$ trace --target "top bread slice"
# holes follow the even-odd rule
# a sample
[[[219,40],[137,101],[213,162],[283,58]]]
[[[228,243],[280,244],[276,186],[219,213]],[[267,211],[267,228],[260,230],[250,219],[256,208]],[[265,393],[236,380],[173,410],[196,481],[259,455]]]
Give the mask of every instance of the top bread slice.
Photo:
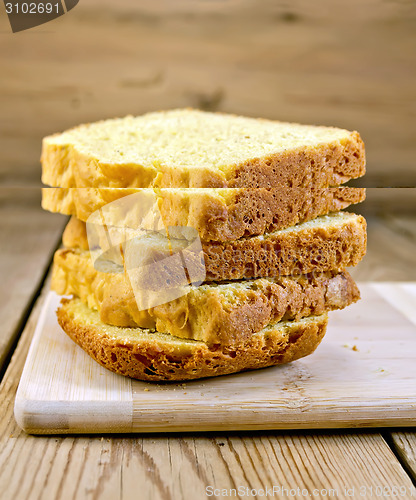
[[[47,137],[43,140],[41,160],[43,169],[42,180],[44,184],[55,187],[100,187],[129,188],[160,187],[198,188],[207,187],[318,187],[337,186],[352,178],[361,177],[365,172],[365,156],[363,143],[358,133],[332,127],[310,126],[187,109],[151,113],[137,117],[130,116],[79,126],[65,132]]]
[[[181,189],[175,188],[157,189],[75,188],[42,188],[42,207],[47,210],[74,216],[85,223],[94,212],[102,209],[101,218],[106,224],[134,228],[139,228],[144,217],[148,216],[148,207],[155,208],[165,227],[176,226],[194,227],[203,241],[222,241],[235,240],[243,237],[262,234],[286,228],[328,213],[337,211],[364,200],[365,196],[365,189],[349,187],[333,187],[317,189],[311,188],[221,188]]]

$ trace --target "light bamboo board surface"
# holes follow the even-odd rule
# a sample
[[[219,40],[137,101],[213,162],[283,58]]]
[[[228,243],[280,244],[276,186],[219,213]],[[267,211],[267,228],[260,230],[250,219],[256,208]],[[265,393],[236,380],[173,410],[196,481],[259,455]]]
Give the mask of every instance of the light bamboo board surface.
[[[416,422],[416,283],[369,283],[361,285],[362,300],[345,310],[332,312],[327,337],[313,355],[288,365],[222,377],[178,384],[157,384],[134,381],[111,373],[96,363],[63,333],[56,321],[55,312],[59,298],[51,292],[45,303],[31,346],[15,400],[15,417],[20,427],[31,433],[158,432],[185,431],[326,428],[387,426],[410,426]]]

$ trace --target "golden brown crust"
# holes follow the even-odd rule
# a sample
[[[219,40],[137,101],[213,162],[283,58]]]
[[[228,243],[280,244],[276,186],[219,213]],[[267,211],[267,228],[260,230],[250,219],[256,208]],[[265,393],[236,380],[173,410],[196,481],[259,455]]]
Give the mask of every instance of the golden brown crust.
[[[239,189],[234,201],[227,210],[227,217],[225,221],[208,213],[206,224],[200,226],[207,228],[200,232],[201,239],[224,242],[228,240],[234,240],[249,236],[269,233],[296,225],[296,224],[311,220],[319,216],[338,211],[365,199],[365,189],[337,187],[322,189],[282,188],[245,190]]]
[[[321,189],[291,188],[225,189],[175,190],[168,189],[156,190],[154,195],[158,202],[158,207],[165,226],[189,226],[195,228],[203,241],[227,241],[253,235],[258,235],[286,228],[328,213],[337,211],[364,200],[365,196],[365,189],[343,187]],[[85,222],[93,212],[118,199],[135,194],[139,194],[141,190],[127,189],[65,188],[43,188],[42,193],[42,205],[44,209],[73,216]],[[81,222],[71,222],[66,232],[70,232],[70,226]],[[118,224],[125,222],[117,219]],[[131,226],[131,220],[125,224]],[[74,246],[70,243],[66,246]]]
[[[357,178],[365,174],[365,155],[363,142],[358,132],[350,132],[346,139],[313,146],[303,147],[230,166],[226,174],[219,169],[199,168],[177,168],[159,164],[157,168],[145,168],[139,165],[119,164],[107,164],[80,152],[71,145],[54,143],[50,140],[43,142],[42,155],[42,183],[55,187],[91,187],[136,188],[155,187],[164,188],[175,187],[208,188],[235,187],[258,188],[283,187],[296,187],[307,188],[312,185],[317,188],[324,188],[330,186],[337,186],[352,178]]]
[[[275,277],[343,269],[347,267],[357,265],[365,255],[366,249],[366,222],[363,216],[356,215],[339,224],[316,226],[310,229],[295,231],[286,231],[271,233],[267,238],[256,237],[223,243],[203,243],[203,248],[207,281],[216,281],[258,277]]]
[[[62,237],[62,241],[64,246],[68,248],[72,247],[79,248],[85,251],[89,249],[87,232],[86,223],[77,218],[72,216],[69,221],[66,225]]]
[[[282,154],[250,161],[245,164],[236,166],[227,179],[227,187],[291,187],[291,188],[312,186],[321,188],[331,186],[337,186],[351,179],[360,177],[365,174],[365,153],[364,144],[358,132],[353,131],[347,141],[323,144],[316,147],[302,148]]]
[[[108,369],[119,374],[142,380],[155,381],[164,381],[187,380],[229,374],[245,370],[261,368],[290,362],[310,354],[316,349],[325,334],[327,323],[327,315],[304,319],[298,322],[280,324],[266,329],[240,344],[228,347],[218,345],[210,348],[207,344],[199,341],[182,341],[169,335],[155,334],[147,330],[136,333],[138,329],[132,330],[106,326],[98,320],[98,314],[91,311],[76,299],[68,300],[64,299],[57,313],[58,321],[63,330],[95,360]]]
[[[210,286],[191,287],[189,293],[169,302],[144,311],[139,311],[130,282],[124,274],[99,272],[95,269],[88,252],[79,252],[69,249],[60,249],[55,254],[51,285],[52,289],[62,295],[76,295],[91,308],[98,311],[103,322],[114,326],[155,328],[159,332],[171,334],[178,337],[204,341],[209,344],[220,343],[235,343],[246,339],[270,324],[274,324],[282,320],[291,320],[314,315],[319,315],[331,310],[344,308],[359,299],[359,291],[351,276],[345,271],[340,273],[332,272],[290,278],[286,277],[275,279],[258,279],[241,282],[222,283]]]
[[[202,246],[206,272],[206,281],[219,281],[261,277],[273,277],[304,274],[335,270],[340,271],[350,266],[355,266],[364,257],[366,250],[366,220],[361,216],[343,212],[332,216],[325,216],[315,219],[323,222],[318,224],[306,223],[287,230],[279,231],[261,236],[245,238],[238,240],[222,243],[218,242],[203,242]],[[88,243],[79,232],[75,238],[69,238],[64,233],[64,242],[65,246],[84,249],[88,247]]]

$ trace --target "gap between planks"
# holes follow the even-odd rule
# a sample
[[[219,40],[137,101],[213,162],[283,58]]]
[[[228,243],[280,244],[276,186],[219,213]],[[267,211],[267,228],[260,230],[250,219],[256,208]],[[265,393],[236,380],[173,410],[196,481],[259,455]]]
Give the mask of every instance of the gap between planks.
[[[48,287],[47,283],[29,318],[0,388],[0,412],[4,416],[0,423],[0,482],[4,498],[41,498],[70,499],[122,498],[136,498],[139,490],[142,498],[163,500],[177,498],[189,499],[204,498],[207,487],[226,488],[250,487],[256,489],[277,486],[305,489],[309,491],[332,488],[338,490],[342,499],[343,488],[380,487],[403,486],[410,492],[412,487],[411,480],[379,432],[355,432],[334,433],[329,431],[307,432],[206,433],[202,435],[133,435],[41,437],[27,435],[17,427],[13,415],[14,396],[30,342]]]
[[[392,462],[395,476],[403,480],[406,476],[379,433],[336,434],[320,433],[300,434],[262,433],[205,437],[155,436],[124,438],[77,437],[53,438],[27,436],[17,428],[13,416],[14,396],[42,299],[38,299],[32,312],[0,390],[2,414],[1,430],[0,475],[8,486],[5,492],[28,493],[34,483],[33,497],[37,497],[41,492],[39,485],[45,488],[44,494],[56,492],[57,498],[92,497],[114,489],[116,499],[120,479],[123,483],[125,493],[136,479],[129,460],[140,461],[138,477],[142,477],[146,486],[142,489],[157,498],[169,498],[180,492],[189,481],[197,487],[215,476],[220,487],[241,480],[243,484],[259,484],[255,480],[264,482],[270,479],[263,469],[265,465],[258,465],[258,455],[266,453],[265,443],[269,443],[267,449],[274,459],[267,466],[272,469],[272,479],[277,480],[282,474],[288,477],[287,467],[292,471],[300,485],[307,484],[324,485],[324,481],[312,483],[306,469],[298,470],[300,457],[298,447],[303,447],[317,460],[323,463],[329,459],[324,452],[326,448],[334,449],[334,453],[341,453],[340,463],[348,472],[348,465],[345,461],[344,451],[354,450],[353,455],[366,457],[373,446],[382,450],[380,463],[374,467],[374,461],[378,462],[377,456],[372,457],[366,476],[374,485],[381,477],[385,482],[392,479],[391,473],[385,471]],[[397,454],[416,479],[416,434],[410,430],[390,433]],[[378,253],[381,260],[386,262],[394,248],[392,244],[385,247],[373,248],[372,253]],[[336,469],[324,471],[320,472],[326,476],[327,486],[337,484],[334,476]],[[394,236],[394,232],[401,219],[395,218],[395,225],[386,224],[385,238]],[[175,469],[181,478],[179,482],[172,477],[161,479],[167,468],[171,475]],[[177,463],[193,471],[188,480],[178,469]],[[224,455],[229,458],[221,461],[226,473],[215,463],[209,461]],[[407,262],[403,263],[403,271],[410,263],[410,253],[406,249]],[[378,232],[383,228],[384,223],[376,219]],[[81,481],[77,490],[73,477],[79,477]],[[26,462],[28,466],[24,474],[21,468]],[[118,467],[124,467],[123,480]],[[401,243],[410,241],[402,235]],[[10,472],[10,464],[18,467]],[[87,467],[86,471],[81,470],[84,463]],[[34,461],[29,460],[33,451]],[[8,466],[6,474],[5,462]],[[40,482],[36,478],[38,473]]]
[[[0,334],[0,377],[3,373],[10,355],[29,315],[35,299],[41,288],[52,259],[54,251],[60,243],[62,231],[68,217],[46,213],[39,206],[29,204],[25,206],[4,202],[0,209],[0,231],[2,235],[1,249],[0,272],[2,279],[2,286],[0,290],[0,302],[2,306],[0,313],[0,323],[2,327]],[[33,193],[34,189],[26,189],[20,195]],[[0,195],[3,195],[6,189],[2,187]]]

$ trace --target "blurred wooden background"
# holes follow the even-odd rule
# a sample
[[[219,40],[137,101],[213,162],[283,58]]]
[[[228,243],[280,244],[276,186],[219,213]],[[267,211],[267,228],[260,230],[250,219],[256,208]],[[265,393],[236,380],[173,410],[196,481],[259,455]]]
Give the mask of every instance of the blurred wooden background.
[[[40,27],[12,35],[2,3],[0,10],[0,174],[2,184],[12,186],[38,185],[40,181],[39,155],[42,137],[82,122],[167,108],[188,106],[306,123],[327,124],[358,130],[366,141],[368,173],[361,186],[416,186],[416,3],[412,0],[351,0],[347,2],[296,0],[292,1],[258,0],[81,0],[77,7],[59,19]]]

